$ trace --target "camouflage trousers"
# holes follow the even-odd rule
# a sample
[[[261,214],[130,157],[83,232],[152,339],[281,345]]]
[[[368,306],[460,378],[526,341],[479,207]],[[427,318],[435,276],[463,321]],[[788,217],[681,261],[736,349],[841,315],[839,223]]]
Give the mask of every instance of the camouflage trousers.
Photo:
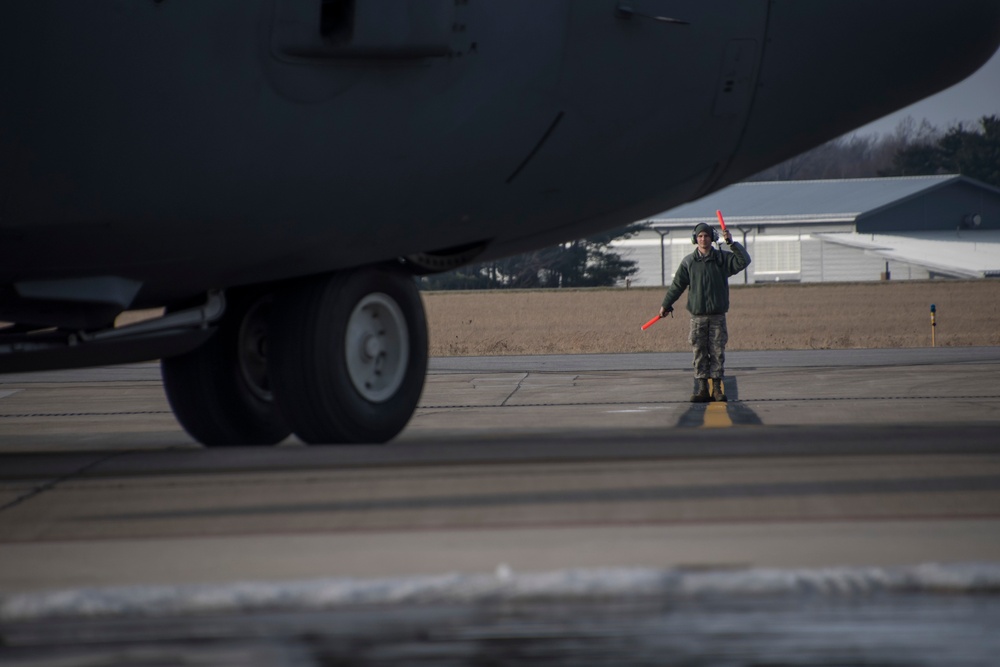
[[[693,349],[693,364],[696,379],[724,378],[725,347],[728,341],[728,334],[725,314],[715,315],[691,316],[689,339]]]

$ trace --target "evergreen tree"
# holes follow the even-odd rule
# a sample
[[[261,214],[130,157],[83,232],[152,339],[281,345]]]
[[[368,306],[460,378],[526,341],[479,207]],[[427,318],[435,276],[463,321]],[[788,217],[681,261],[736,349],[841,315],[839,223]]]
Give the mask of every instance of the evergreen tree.
[[[958,127],[948,130],[940,145],[944,166],[953,173],[959,173],[1000,188],[1000,116],[989,116],[979,119],[980,130],[969,131]]]
[[[624,259],[611,248],[613,240],[630,237],[642,228],[641,223],[630,226],[503,259],[473,264],[452,271],[422,277],[419,285],[424,289],[444,290],[451,289],[490,289],[580,287],[612,286],[636,273],[638,269],[634,261]]]
[[[879,176],[904,176],[931,175],[947,172],[942,167],[942,158],[940,150],[936,145],[925,144],[907,146],[898,150],[893,156],[891,167],[879,171]]]
[[[943,173],[958,173],[1000,188],[1000,116],[984,116],[978,121],[979,128],[968,128],[961,125],[954,126],[934,141],[911,144],[898,149],[893,157],[892,166],[878,173],[883,176],[929,175]]]

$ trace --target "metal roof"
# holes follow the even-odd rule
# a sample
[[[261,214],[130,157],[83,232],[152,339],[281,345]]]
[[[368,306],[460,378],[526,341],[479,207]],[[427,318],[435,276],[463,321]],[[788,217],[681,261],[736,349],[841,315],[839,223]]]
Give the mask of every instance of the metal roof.
[[[949,175],[800,181],[750,182],[732,185],[692,202],[674,208],[645,220],[668,225],[680,224],[689,225],[699,221],[714,222],[716,210],[721,210],[727,222],[759,223],[766,220],[771,223],[836,222],[852,222],[861,215],[956,181],[969,180],[959,175]]]
[[[1000,230],[957,231],[936,231],[901,234],[824,233],[813,235],[821,240],[863,250],[870,254],[923,267],[929,270],[957,277],[976,278],[1000,276]]]

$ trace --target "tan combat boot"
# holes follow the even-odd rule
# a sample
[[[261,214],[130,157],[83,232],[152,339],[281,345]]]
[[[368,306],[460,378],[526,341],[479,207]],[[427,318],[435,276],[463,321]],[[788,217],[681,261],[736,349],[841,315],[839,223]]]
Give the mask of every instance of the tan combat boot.
[[[707,379],[699,378],[695,380],[696,385],[695,390],[690,399],[690,402],[697,403],[709,402],[711,398]]]
[[[712,399],[718,402],[727,402],[727,398],[725,394],[724,383],[723,378],[714,378],[710,380],[712,387],[711,391]]]

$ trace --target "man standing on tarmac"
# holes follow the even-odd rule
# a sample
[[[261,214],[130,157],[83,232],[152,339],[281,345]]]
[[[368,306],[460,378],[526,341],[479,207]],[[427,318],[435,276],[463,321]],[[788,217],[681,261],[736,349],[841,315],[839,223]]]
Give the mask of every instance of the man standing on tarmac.
[[[726,401],[724,378],[725,347],[728,340],[726,314],[729,308],[729,277],[745,269],[752,260],[743,245],[734,242],[728,229],[723,230],[725,241],[732,252],[723,251],[712,246],[718,239],[717,232],[708,224],[700,223],[693,229],[692,240],[697,246],[696,251],[683,259],[665,296],[659,312],[660,318],[673,311],[673,305],[689,287],[687,308],[691,314],[690,339],[694,356],[693,362],[696,386],[690,402]]]

